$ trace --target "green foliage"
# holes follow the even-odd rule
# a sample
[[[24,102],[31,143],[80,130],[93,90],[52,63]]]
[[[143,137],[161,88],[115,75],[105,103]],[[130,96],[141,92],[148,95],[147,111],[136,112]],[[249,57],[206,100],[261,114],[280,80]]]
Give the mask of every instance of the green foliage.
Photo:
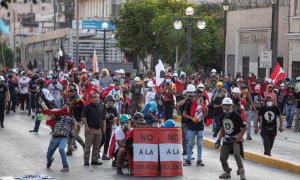
[[[212,7],[204,4],[197,7],[184,1],[178,2],[174,0],[132,0],[129,2],[123,4],[120,10],[120,16],[111,20],[117,29],[116,37],[118,41],[118,47],[125,52],[130,53],[137,57],[141,60],[148,55],[157,54],[164,62],[174,66],[175,62],[183,58],[186,50],[186,42],[187,22],[183,20],[183,26],[182,30],[175,30],[173,24],[177,17],[186,17],[185,12],[186,7],[192,6],[195,10],[195,17],[200,17],[205,19],[207,25],[204,30],[199,30],[197,27],[196,22],[193,22],[192,37],[192,64],[194,68],[201,68],[209,66],[213,63],[221,62],[222,56],[222,47],[223,43],[222,36],[222,28],[223,23],[222,14],[222,7],[218,5]]]
[[[9,48],[5,42],[2,42],[0,45],[0,64],[4,67],[6,64],[6,67],[12,67],[13,65],[13,50]],[[5,64],[2,63],[5,62]],[[4,62],[3,60],[4,57]]]

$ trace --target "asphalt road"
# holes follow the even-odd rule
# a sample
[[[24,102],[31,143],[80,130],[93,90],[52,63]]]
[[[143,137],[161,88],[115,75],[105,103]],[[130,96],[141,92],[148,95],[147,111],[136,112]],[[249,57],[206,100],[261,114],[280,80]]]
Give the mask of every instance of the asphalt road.
[[[116,175],[116,169],[111,167],[111,161],[104,161],[103,165],[98,167],[92,166],[87,167],[83,166],[83,153],[81,148],[74,152],[73,156],[69,158],[70,172],[65,173],[59,172],[62,167],[59,153],[57,151],[54,156],[55,159],[50,170],[46,170],[46,151],[51,137],[49,134],[50,130],[47,126],[43,124],[38,135],[27,132],[32,129],[34,124],[34,120],[32,120],[25,114],[16,113],[5,117],[5,128],[0,130],[0,179],[10,179],[7,177],[16,177],[28,174],[34,174],[39,172],[53,177],[59,180],[83,180],[88,179],[92,180],[97,179],[157,179],[188,179],[215,180],[223,172],[219,160],[219,152],[217,151],[206,148],[203,149],[203,161],[205,165],[204,167],[196,167],[194,160],[191,167],[184,167],[184,173],[183,177],[176,177],[172,178],[168,177],[162,177],[136,178],[128,174],[126,169],[123,169],[124,175]],[[244,161],[244,165],[246,170],[246,175],[247,179],[264,180],[280,180],[284,179],[293,180],[299,179],[300,175],[262,165],[248,161]],[[237,169],[234,159],[231,155],[229,162],[234,171]],[[249,142],[246,142],[246,148],[250,144],[255,144],[256,140]],[[232,173],[232,179],[239,179],[239,177],[234,173]],[[275,143],[275,149],[278,148],[278,151],[285,146],[279,146]],[[260,138],[255,136],[254,136],[258,143]],[[285,149],[280,150],[286,153]],[[276,140],[277,143],[282,140]],[[299,157],[298,155],[293,158]]]

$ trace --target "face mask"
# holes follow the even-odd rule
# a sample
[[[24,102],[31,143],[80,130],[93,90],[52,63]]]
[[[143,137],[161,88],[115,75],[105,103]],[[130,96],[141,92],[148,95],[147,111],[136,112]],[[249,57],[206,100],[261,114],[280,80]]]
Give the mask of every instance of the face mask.
[[[233,112],[232,108],[228,113],[224,110],[222,111],[227,114]]]
[[[93,87],[95,85],[95,81],[92,81],[91,84]]]
[[[202,101],[202,98],[198,99],[197,100],[197,104],[200,105],[201,105]]]
[[[88,76],[90,77],[94,74],[91,73],[89,73]]]
[[[129,124],[127,123],[126,123],[122,125],[122,129],[125,130],[129,130],[130,128]]]
[[[47,75],[47,79],[52,79],[52,75],[50,74],[51,75]]]
[[[272,102],[268,102],[266,103],[268,107],[270,107],[274,104]]]
[[[167,84],[171,82],[171,79],[166,79],[166,82]]]
[[[163,105],[163,103],[160,99],[158,102],[159,105]]]

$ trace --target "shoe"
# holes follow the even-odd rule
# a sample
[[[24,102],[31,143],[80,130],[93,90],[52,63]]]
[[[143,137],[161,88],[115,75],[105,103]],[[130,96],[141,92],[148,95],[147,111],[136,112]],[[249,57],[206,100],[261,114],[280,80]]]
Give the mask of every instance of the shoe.
[[[110,160],[110,159],[105,153],[102,157],[102,160]]]
[[[249,137],[248,135],[246,139],[248,140],[252,140],[252,138],[249,134]]]
[[[78,149],[77,146],[73,146],[72,149],[72,151],[76,151]]]
[[[34,114],[31,118],[31,119],[35,119],[35,115]]]
[[[227,179],[231,178],[230,173],[232,170],[233,169],[229,168],[227,173],[226,170],[221,176],[220,174],[219,179]]]
[[[68,150],[66,153],[67,156],[72,156],[73,154],[72,155],[72,150]]]
[[[30,133],[37,133],[37,131],[33,130],[29,130]]]
[[[11,112],[8,111],[6,111],[6,115],[7,115]]]
[[[69,171],[69,167],[65,167],[61,169],[61,172],[68,172]]]
[[[245,170],[244,169],[240,169],[238,170],[240,174],[240,179],[242,180],[246,180],[245,174]]]
[[[4,125],[2,123],[1,128],[4,128]]]
[[[122,168],[121,167],[117,167],[117,174],[123,174]]]
[[[186,160],[184,164],[182,165],[185,166],[191,166],[191,161],[190,160]]]
[[[292,127],[289,125],[287,125],[286,128],[289,129]]]
[[[187,159],[187,155],[183,155],[183,160],[185,161]]]
[[[204,164],[203,164],[202,160],[198,160],[197,162],[197,166],[204,166]]]
[[[89,166],[89,162],[84,162],[84,166]]]
[[[26,114],[29,116],[31,116],[31,113]]]
[[[48,170],[50,168],[54,160],[54,158],[53,158],[49,161],[48,161],[46,166]]]
[[[104,163],[97,161],[93,161],[92,160],[91,165],[102,165]]]

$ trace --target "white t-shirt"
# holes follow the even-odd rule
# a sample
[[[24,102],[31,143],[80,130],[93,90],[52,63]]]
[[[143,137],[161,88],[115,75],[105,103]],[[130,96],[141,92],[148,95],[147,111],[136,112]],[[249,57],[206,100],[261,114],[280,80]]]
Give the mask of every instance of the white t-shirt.
[[[149,102],[154,100],[155,99],[155,95],[156,95],[155,91],[146,91],[145,100],[145,105],[149,103]]]
[[[30,80],[30,78],[26,77],[21,77],[19,80],[19,84],[18,85],[20,89],[20,93],[22,94],[26,94],[30,92],[28,92],[28,87]]]
[[[119,146],[117,142],[117,141],[122,140],[124,143],[125,141],[125,135],[122,128],[120,127],[122,126],[118,126],[115,132],[115,136],[116,142],[115,150],[116,152],[119,148]]]

